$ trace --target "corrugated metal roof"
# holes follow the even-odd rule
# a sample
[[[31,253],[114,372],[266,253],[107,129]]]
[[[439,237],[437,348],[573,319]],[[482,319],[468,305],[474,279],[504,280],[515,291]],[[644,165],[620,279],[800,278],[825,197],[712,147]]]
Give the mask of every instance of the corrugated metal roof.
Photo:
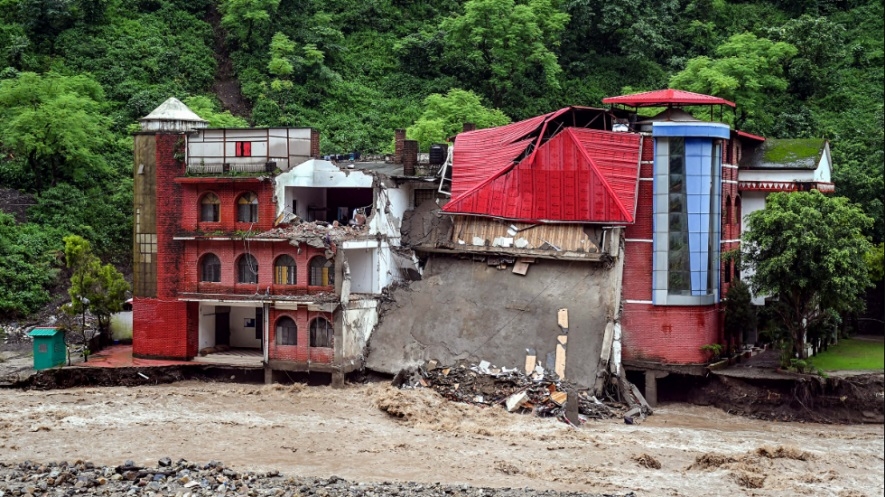
[[[603,98],[602,102],[606,104],[621,104],[636,107],[641,107],[675,105],[687,106],[692,105],[726,105],[732,107],[736,107],[735,103],[718,97],[680,90],[674,89],[665,89],[620,96]]]
[[[61,332],[61,330],[54,328],[35,328],[27,334],[32,337],[48,337],[55,336],[56,334]]]
[[[762,142],[766,141],[766,138],[758,135],[756,135],[742,131],[738,130],[734,131],[738,136],[758,141]]]
[[[641,137],[636,134],[567,127],[544,143],[535,151],[514,165],[514,160],[525,152],[531,139],[508,143],[501,136],[518,139],[535,129],[546,119],[561,115],[564,111],[559,111],[504,127],[485,130],[484,140],[476,136],[464,141],[459,134],[453,162],[453,198],[442,210],[452,213],[478,215],[533,222],[617,223],[632,223],[634,219]]]

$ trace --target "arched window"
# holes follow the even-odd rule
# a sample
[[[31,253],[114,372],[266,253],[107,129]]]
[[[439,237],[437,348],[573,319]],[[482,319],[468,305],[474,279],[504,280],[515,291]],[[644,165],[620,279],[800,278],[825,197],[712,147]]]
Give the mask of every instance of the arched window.
[[[733,223],[733,214],[732,199],[730,195],[726,197],[725,206],[725,212],[723,226],[727,226]]]
[[[258,281],[257,274],[258,276],[258,264],[256,259],[250,254],[245,254],[237,261],[237,283],[257,283]]]
[[[741,196],[736,196],[734,200],[734,208],[733,210],[735,218],[733,222],[738,225],[739,229],[738,228],[738,233],[740,233],[740,227],[742,222],[741,203]]]
[[[221,282],[221,264],[219,259],[215,254],[208,253],[203,256],[200,265],[200,282]]]
[[[207,193],[201,198],[200,205],[200,222],[219,222],[219,213],[220,201],[217,195],[213,193]]]
[[[334,265],[333,261],[325,259],[324,257],[318,256],[310,260],[309,267],[309,285],[314,286],[327,286],[334,285]]]
[[[318,317],[311,322],[310,327],[310,347],[322,347],[331,348],[333,345],[333,340],[334,332],[331,324],[326,318]]]
[[[254,193],[248,192],[240,196],[237,201],[237,222],[257,222],[258,218],[258,198]]]
[[[297,327],[293,319],[287,316],[283,316],[277,320],[276,329],[276,343],[279,345],[297,345]]]
[[[296,264],[294,258],[288,255],[282,255],[276,259],[274,266],[274,283],[281,285],[296,285]]]

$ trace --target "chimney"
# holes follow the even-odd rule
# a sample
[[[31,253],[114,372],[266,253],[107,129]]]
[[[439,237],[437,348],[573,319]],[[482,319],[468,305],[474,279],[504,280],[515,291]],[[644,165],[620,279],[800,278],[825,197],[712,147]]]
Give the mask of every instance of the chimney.
[[[320,136],[319,132],[315,129],[311,128],[310,133],[310,158],[320,158]]]
[[[403,140],[402,151],[403,174],[414,176],[415,174],[415,167],[417,163],[418,149],[418,140]]]
[[[403,159],[403,142],[406,138],[406,129],[395,129],[395,142],[394,163],[398,164],[402,163]]]
[[[468,123],[463,123],[462,133],[463,132],[473,131],[477,129],[475,123],[471,123],[467,122]]]

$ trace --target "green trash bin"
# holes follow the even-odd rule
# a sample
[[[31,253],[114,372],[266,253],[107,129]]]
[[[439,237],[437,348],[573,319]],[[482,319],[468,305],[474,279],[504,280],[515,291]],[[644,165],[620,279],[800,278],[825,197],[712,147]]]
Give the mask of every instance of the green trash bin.
[[[34,368],[37,370],[49,369],[54,367],[64,365],[67,359],[67,353],[65,343],[65,332],[56,328],[35,328],[28,334],[33,340],[33,346]]]

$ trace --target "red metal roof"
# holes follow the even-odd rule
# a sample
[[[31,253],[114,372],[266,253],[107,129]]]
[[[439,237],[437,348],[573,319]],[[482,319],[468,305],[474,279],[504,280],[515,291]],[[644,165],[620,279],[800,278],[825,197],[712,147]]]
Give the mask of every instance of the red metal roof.
[[[452,200],[443,207],[444,212],[487,216],[517,221],[603,223],[629,224],[634,222],[641,142],[640,135],[571,127],[566,127],[517,164],[513,160],[524,154],[530,142],[525,136],[549,118],[563,113],[559,111],[503,127],[484,130],[483,139],[475,132],[459,135],[454,149]],[[500,138],[506,135],[513,142]]]
[[[674,89],[665,89],[620,96],[603,98],[602,102],[608,104],[621,104],[636,107],[662,106],[673,105],[685,106],[696,105],[727,105],[731,107],[736,107],[735,103],[718,97]]]
[[[758,141],[763,142],[767,139],[764,137],[752,134],[738,130],[736,130],[736,134],[739,136]]]

